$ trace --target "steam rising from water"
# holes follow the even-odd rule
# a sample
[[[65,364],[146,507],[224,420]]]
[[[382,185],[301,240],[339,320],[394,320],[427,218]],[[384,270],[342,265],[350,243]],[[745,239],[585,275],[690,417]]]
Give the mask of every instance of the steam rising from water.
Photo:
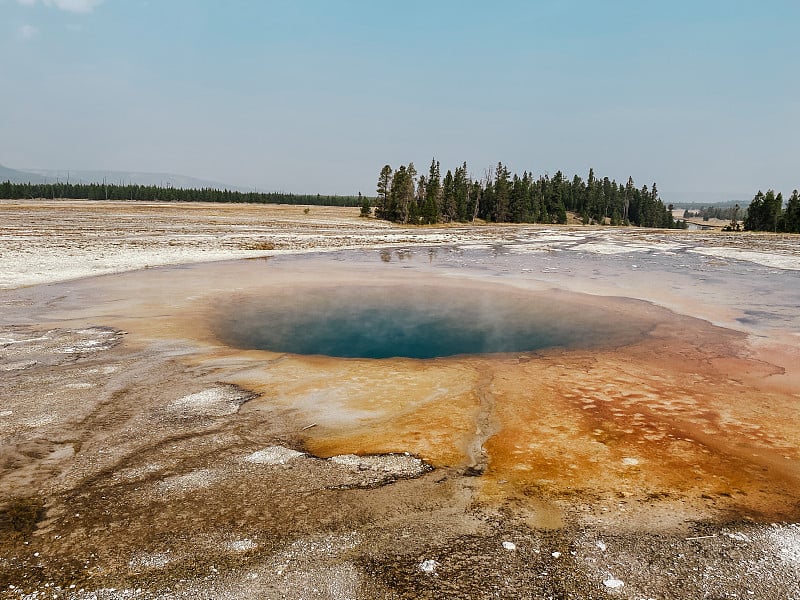
[[[634,342],[648,332],[652,323],[627,315],[624,302],[611,303],[560,292],[539,293],[519,292],[501,285],[492,289],[428,285],[358,286],[340,287],[302,287],[255,297],[246,297],[223,309],[215,329],[219,338],[232,346],[297,354],[376,359],[399,357],[426,359],[456,355],[531,351],[557,347],[564,348],[618,346]]]

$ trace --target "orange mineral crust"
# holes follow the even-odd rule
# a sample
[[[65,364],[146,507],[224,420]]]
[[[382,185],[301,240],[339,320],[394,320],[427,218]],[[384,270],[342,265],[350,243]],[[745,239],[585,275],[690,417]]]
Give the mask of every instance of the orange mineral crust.
[[[783,338],[753,340],[744,333],[632,298],[600,296],[550,288],[538,281],[514,279],[500,282],[472,274],[444,277],[433,271],[384,270],[360,263],[332,268],[323,258],[273,265],[257,260],[174,270],[159,270],[85,281],[50,312],[68,323],[86,319],[126,331],[130,348],[164,348],[189,367],[256,394],[238,413],[268,428],[271,418],[290,423],[293,445],[316,456],[408,453],[447,473],[474,476],[472,501],[500,508],[548,505],[567,511],[580,507],[601,518],[623,505],[698,517],[724,515],[728,518],[781,519],[798,515],[800,429],[795,425],[797,350]],[[255,315],[260,303],[307,302],[311,313],[322,311],[325,293],[352,288],[353,304],[363,298],[403,297],[395,318],[407,320],[421,289],[425,299],[450,298],[466,315],[473,295],[491,312],[493,296],[502,299],[505,319],[540,315],[547,326],[573,335],[566,347],[433,358],[340,358],[237,347],[221,329],[220,315]],[[264,330],[280,326],[280,312],[272,312]],[[585,333],[588,348],[573,342]]]

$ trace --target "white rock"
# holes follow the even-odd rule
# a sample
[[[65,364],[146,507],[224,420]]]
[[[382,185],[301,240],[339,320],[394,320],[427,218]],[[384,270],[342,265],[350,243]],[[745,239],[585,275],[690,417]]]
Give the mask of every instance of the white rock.
[[[254,549],[259,546],[252,540],[248,539],[242,539],[240,540],[235,540],[231,541],[226,544],[228,550],[235,552],[246,552]]]
[[[420,570],[426,573],[434,573],[438,566],[438,562],[431,559],[429,559],[422,562],[419,566]]]
[[[610,578],[603,581],[603,583],[607,588],[611,589],[615,589],[620,588],[624,586],[624,582],[618,579]]]
[[[240,407],[247,398],[247,394],[232,386],[219,386],[184,396],[171,402],[168,406],[168,410],[175,412],[184,417],[198,416],[217,417],[227,416],[238,412]]]
[[[328,460],[333,463],[343,466],[355,468],[358,468],[362,466],[368,467],[367,461],[356,455],[352,454],[348,454],[346,455],[338,455],[330,457]]]
[[[354,471],[373,471],[399,477],[418,477],[426,472],[426,465],[422,460],[407,454],[392,454],[361,456],[349,454],[332,456],[328,460],[332,463]]]
[[[301,452],[280,446],[271,446],[255,452],[247,456],[244,460],[250,463],[268,465],[281,465],[298,458],[306,456]]]
[[[556,559],[560,557],[561,555],[561,553],[557,551],[556,551],[552,553],[552,557],[556,558]]]
[[[607,548],[606,544],[601,540],[598,540],[596,543],[597,548],[604,552]]]
[[[502,544],[503,548],[509,551],[513,551],[516,550],[516,544],[510,541],[503,541]]]

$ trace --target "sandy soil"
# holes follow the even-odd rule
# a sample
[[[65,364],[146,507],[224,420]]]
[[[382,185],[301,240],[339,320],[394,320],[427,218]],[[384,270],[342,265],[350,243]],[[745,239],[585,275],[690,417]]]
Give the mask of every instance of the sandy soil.
[[[499,227],[402,229],[359,218],[355,209],[199,205],[33,202],[0,203],[0,470],[0,598],[800,598],[800,430],[795,419],[800,387],[799,328],[791,316],[800,261],[799,238],[581,228]],[[559,288],[563,298],[600,305],[611,314],[650,322],[650,335],[626,346],[431,360],[346,360],[239,350],[218,340],[213,315],[238,297],[324,282],[357,285],[427,281],[446,290],[489,286],[525,294]],[[782,273],[792,285],[757,301],[759,309],[788,307],[785,326],[748,325],[743,316],[757,284],[734,296],[720,274],[732,265],[775,280]],[[647,266],[653,255],[700,261],[700,275],[669,275]],[[75,281],[79,277],[174,264],[268,255],[271,259],[140,271]],[[597,259],[593,273],[577,275],[567,256],[575,253]],[[369,252],[341,252],[346,248],[375,248]],[[328,255],[291,256],[320,250]]]

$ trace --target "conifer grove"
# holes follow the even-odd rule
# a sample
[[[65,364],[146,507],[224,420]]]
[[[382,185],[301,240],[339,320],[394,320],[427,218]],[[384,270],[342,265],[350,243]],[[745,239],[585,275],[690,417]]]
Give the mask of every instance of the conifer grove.
[[[441,177],[440,163],[433,159],[427,174],[418,175],[412,162],[394,170],[388,165],[383,167],[378,178],[376,216],[393,222],[415,224],[430,224],[442,222],[469,222],[477,218],[492,222],[535,223],[567,223],[567,211],[578,213],[584,223],[609,223],[613,225],[629,224],[647,227],[673,228],[682,226],[684,222],[676,222],[659,197],[656,184],[637,188],[631,177],[624,185],[605,177],[600,179],[590,170],[586,181],[577,175],[568,180],[560,170],[552,176],[543,175],[536,178],[527,171],[521,175],[511,174],[506,166],[500,163],[480,180],[471,180],[465,163]]]

